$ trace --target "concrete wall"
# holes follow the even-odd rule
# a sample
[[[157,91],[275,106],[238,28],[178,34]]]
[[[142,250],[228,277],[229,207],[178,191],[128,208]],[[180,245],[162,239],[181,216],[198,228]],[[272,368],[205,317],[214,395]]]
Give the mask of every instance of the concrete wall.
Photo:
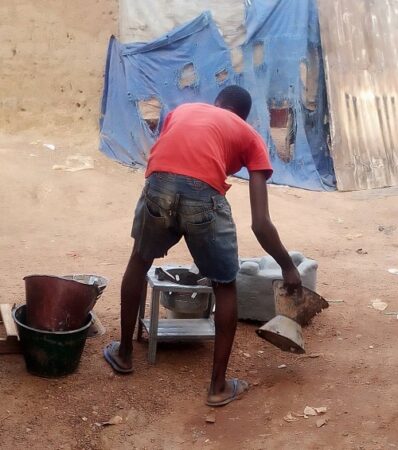
[[[119,0],[120,18],[120,38],[122,42],[141,41],[152,40],[185,22],[193,19],[206,10],[210,10],[228,45],[234,47],[242,43],[245,37],[244,19],[245,15],[245,0],[123,0]]]
[[[109,35],[117,33],[118,23],[118,0],[71,0],[65,1],[55,0],[3,0],[0,5],[0,131],[15,131],[33,127],[76,126],[83,128],[96,126],[98,116],[103,77],[103,71]]]

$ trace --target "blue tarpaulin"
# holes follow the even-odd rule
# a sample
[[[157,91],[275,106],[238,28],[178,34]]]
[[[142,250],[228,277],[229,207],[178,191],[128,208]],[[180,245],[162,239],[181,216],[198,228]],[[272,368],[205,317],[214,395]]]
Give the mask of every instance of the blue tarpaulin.
[[[274,172],[271,182],[314,190],[335,189],[333,165],[328,146],[327,107],[317,11],[315,0],[251,0],[246,9],[246,39],[241,47],[243,66],[240,72],[235,71],[231,59],[231,53],[209,12],[205,12],[192,21],[149,43],[122,44],[113,36],[110,41],[107,60],[100,126],[100,150],[117,161],[131,165],[145,165],[149,150],[158,136],[165,115],[179,104],[189,102],[213,102],[220,90],[230,84],[240,84],[252,94],[253,107],[248,120],[262,136],[268,145]],[[160,120],[151,126],[144,116],[140,104],[146,101],[160,106]],[[241,171],[238,176],[246,178],[248,173]]]

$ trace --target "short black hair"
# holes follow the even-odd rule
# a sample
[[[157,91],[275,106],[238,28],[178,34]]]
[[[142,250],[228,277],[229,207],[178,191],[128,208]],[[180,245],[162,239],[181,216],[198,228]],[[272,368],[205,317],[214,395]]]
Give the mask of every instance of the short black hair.
[[[244,120],[246,120],[250,112],[252,104],[251,96],[249,92],[243,88],[237,85],[230,85],[223,89],[218,95],[215,101],[215,105],[224,109],[230,110],[236,114]]]

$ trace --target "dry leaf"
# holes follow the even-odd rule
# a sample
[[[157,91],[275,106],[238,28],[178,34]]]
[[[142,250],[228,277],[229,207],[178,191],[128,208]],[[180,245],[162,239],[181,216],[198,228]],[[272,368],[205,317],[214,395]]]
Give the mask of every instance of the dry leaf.
[[[319,428],[327,424],[327,419],[325,418],[321,418],[323,419],[319,419],[316,421],[316,425],[318,429]]]
[[[101,424],[102,426],[117,425],[123,422],[123,420],[121,416],[114,416],[108,421]]]
[[[304,410],[304,415],[307,416],[315,416],[317,415],[317,411],[312,407],[308,406],[306,406]]]
[[[372,305],[373,309],[380,311],[384,311],[388,306],[388,304],[387,303],[382,301],[378,299],[376,299],[376,300],[372,302]]]
[[[248,353],[243,353],[243,356],[247,357],[245,358],[249,358],[252,356]]]
[[[298,418],[297,418],[292,415],[293,414],[289,412],[283,419],[287,422],[290,423],[298,421]]]

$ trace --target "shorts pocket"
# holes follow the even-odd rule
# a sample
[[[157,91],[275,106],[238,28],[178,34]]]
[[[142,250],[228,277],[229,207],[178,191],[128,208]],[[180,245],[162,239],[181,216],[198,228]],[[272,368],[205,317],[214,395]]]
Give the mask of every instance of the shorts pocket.
[[[165,216],[165,211],[156,204],[148,199],[146,198],[144,207],[145,221],[145,226],[150,227],[152,231],[158,230],[159,231],[166,228],[167,219]]]
[[[156,219],[160,219],[165,220],[164,214],[165,214],[161,207],[156,203],[152,201],[147,197],[145,200],[145,210],[146,212],[151,218]]]
[[[198,216],[198,221],[186,221],[186,227],[187,233],[190,239],[195,241],[199,244],[205,240],[210,241],[215,241],[215,216],[213,212],[206,214],[199,218]]]

